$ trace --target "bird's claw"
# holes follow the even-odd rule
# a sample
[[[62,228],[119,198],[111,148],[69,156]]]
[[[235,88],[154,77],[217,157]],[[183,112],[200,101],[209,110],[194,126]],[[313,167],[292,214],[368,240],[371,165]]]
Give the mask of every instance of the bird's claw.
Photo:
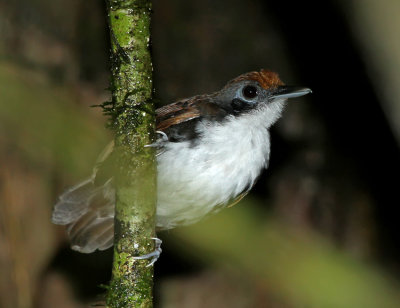
[[[161,135],[161,138],[157,139],[157,141],[151,144],[147,145],[144,146],[146,147],[159,147],[164,143],[170,140],[169,139],[167,135],[167,134],[162,131],[156,131],[157,134]]]
[[[152,258],[151,259],[150,263],[145,267],[149,267],[153,265],[159,258],[161,254],[162,250],[161,248],[162,240],[158,238],[150,238],[153,239],[155,242],[155,250],[147,254],[141,255],[142,256],[133,257],[134,260],[141,260],[148,259]]]

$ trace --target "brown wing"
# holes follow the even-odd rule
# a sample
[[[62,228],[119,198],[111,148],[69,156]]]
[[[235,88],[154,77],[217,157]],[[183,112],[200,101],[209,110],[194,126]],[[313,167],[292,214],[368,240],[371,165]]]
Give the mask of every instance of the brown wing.
[[[223,112],[213,101],[213,96],[209,95],[200,95],[178,101],[172,104],[167,105],[160,108],[156,110],[156,124],[157,130],[164,131],[172,126],[174,126],[185,122],[205,116],[210,117],[215,116],[219,116]]]

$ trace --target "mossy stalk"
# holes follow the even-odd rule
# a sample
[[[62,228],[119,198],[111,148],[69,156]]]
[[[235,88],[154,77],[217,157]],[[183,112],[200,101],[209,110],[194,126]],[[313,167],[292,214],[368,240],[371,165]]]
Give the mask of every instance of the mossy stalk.
[[[151,1],[140,0],[126,1],[106,0],[107,6],[111,40],[111,67],[112,77],[111,81],[112,101],[104,106],[105,112],[111,116],[111,124],[115,131],[115,150],[117,165],[115,178],[116,188],[116,206],[115,225],[114,258],[112,277],[108,291],[107,302],[107,307],[152,307],[153,267],[146,267],[148,260],[134,260],[133,257],[145,254],[154,250],[154,241],[150,238],[154,237],[156,194],[156,169],[154,149],[144,146],[154,142],[155,115],[152,100],[152,65],[149,47],[150,37]]]

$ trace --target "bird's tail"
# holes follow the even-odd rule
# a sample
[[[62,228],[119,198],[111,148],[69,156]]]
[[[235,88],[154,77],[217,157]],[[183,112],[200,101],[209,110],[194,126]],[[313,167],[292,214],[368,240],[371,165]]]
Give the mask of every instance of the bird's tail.
[[[112,178],[101,185],[94,184],[99,165],[108,157],[112,150],[113,144],[111,143],[100,156],[94,169],[92,176],[67,190],[62,194],[53,209],[52,222],[59,225],[66,225],[67,232],[71,242],[71,248],[82,253],[90,253],[96,250],[105,250],[113,245],[114,229],[114,217],[115,191],[112,184]]]
[[[67,226],[67,232],[71,242],[71,248],[83,253],[90,253],[96,250],[105,250],[113,245],[114,227],[114,207],[115,201],[114,190],[111,184],[112,180],[107,181],[103,186],[95,187],[93,179],[89,178],[64,192],[60,197],[53,210],[52,219],[53,223]]]

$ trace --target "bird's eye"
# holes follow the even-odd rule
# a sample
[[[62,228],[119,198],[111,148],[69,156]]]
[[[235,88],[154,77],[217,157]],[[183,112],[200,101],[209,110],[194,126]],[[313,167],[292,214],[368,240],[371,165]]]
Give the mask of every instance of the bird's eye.
[[[254,86],[249,85],[245,87],[244,87],[242,91],[244,97],[248,99],[252,99],[256,97],[258,95],[257,88]]]

